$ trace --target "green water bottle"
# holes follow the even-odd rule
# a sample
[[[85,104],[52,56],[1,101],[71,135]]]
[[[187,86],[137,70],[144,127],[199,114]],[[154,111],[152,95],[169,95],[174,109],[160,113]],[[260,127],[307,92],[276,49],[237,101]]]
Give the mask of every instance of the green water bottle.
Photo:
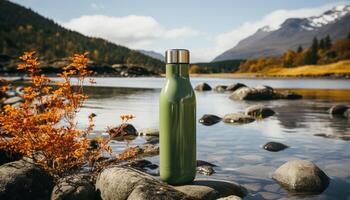
[[[166,82],[160,94],[160,176],[161,180],[173,185],[178,185],[190,182],[195,178],[196,170],[196,101],[195,94],[191,85],[189,77],[189,51],[184,49],[172,49],[166,51]]]

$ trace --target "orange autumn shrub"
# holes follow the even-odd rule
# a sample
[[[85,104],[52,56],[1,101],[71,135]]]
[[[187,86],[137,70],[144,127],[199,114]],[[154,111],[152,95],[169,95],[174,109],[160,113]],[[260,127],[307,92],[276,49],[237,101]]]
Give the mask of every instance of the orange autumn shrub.
[[[84,82],[91,73],[86,67],[88,59],[86,54],[76,54],[71,58],[71,62],[68,66],[64,67],[62,73],[58,74],[62,81],[55,82],[46,76],[42,74],[40,69],[38,59],[34,56],[35,52],[28,52],[19,58],[24,62],[18,65],[18,69],[25,70],[30,78],[30,86],[24,87],[22,97],[24,101],[19,108],[8,105],[4,106],[0,114],[0,124],[1,128],[6,135],[0,135],[0,149],[11,152],[15,152],[31,158],[49,172],[56,176],[61,176],[65,174],[81,168],[88,163],[93,166],[96,160],[101,156],[103,152],[111,153],[111,149],[107,144],[110,139],[94,138],[95,148],[91,148],[90,141],[87,136],[93,131],[94,124],[93,119],[95,115],[89,115],[89,126],[85,129],[81,129],[77,128],[76,114],[88,97],[84,94],[83,87]],[[77,82],[73,87],[72,83],[72,78],[76,78]],[[6,85],[1,88],[6,91]]]

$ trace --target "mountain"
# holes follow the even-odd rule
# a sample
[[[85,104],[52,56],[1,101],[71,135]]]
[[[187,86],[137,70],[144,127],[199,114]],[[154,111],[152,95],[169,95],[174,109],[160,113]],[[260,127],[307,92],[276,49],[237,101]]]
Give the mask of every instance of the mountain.
[[[115,64],[134,65],[144,67],[149,70],[160,72],[164,70],[164,63],[158,60],[139,52],[120,45],[114,44],[103,39],[90,37],[85,36],[77,32],[65,29],[53,21],[42,16],[29,9],[5,0],[0,0],[0,54],[16,58],[20,56],[25,51],[36,50],[44,60],[56,60],[70,56],[75,53],[82,53],[88,51],[91,59],[97,63],[111,65]]]
[[[145,55],[146,55],[155,59],[157,59],[163,62],[165,61],[165,59],[164,55],[163,55],[159,53],[154,51],[142,50],[136,50],[138,51]]]
[[[307,18],[290,18],[286,20],[278,27],[274,28],[267,26],[261,28],[254,34],[242,40],[234,47],[217,56],[213,61],[217,61],[237,59],[242,59],[262,57],[280,55],[287,50],[290,49],[296,50],[299,45],[303,47],[310,47],[313,37],[323,38],[328,35],[334,40],[346,37],[350,29],[350,5],[341,5],[325,12],[321,15]]]

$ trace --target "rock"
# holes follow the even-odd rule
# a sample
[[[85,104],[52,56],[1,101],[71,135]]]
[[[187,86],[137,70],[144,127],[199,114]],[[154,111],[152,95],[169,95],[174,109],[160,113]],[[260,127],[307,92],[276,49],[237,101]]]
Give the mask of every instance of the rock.
[[[249,107],[245,110],[245,114],[248,115],[259,118],[266,118],[270,116],[272,116],[276,113],[273,110],[262,105],[254,105]]]
[[[139,132],[139,135],[142,136],[159,136],[159,130],[156,128],[143,128],[145,129],[141,129]]]
[[[175,186],[174,188],[190,196],[195,199],[208,199],[208,200],[221,198],[222,197],[226,197],[232,195],[243,197],[247,195],[247,190],[242,186],[232,182],[216,180],[208,180],[196,179],[196,180],[191,183],[191,184],[179,186]]]
[[[133,160],[128,162],[121,165],[118,166],[120,166],[127,167],[125,166],[130,167],[136,169],[151,175],[154,176],[159,176],[159,170],[155,170],[159,168],[159,166],[147,160],[143,159],[136,159],[138,160]]]
[[[222,92],[226,91],[227,86],[223,85],[217,85],[214,89],[214,91],[218,92]]]
[[[275,152],[277,152],[285,149],[289,147],[288,146],[278,142],[269,142],[264,145],[263,146],[264,149],[268,151]]]
[[[89,146],[88,149],[91,150],[95,150],[99,148],[100,147],[100,143],[95,139],[91,139],[89,142]]]
[[[240,83],[236,83],[231,85],[230,85],[225,89],[228,91],[232,91],[233,92],[240,88],[244,87],[248,87],[244,84]]]
[[[215,124],[221,121],[223,119],[219,117],[218,116],[209,114],[206,114],[202,116],[199,120],[200,123],[206,126],[210,126]]]
[[[196,163],[197,168],[199,166],[203,166],[208,165],[206,166],[216,167],[216,165],[206,161],[201,160],[197,160]]]
[[[131,140],[135,139],[138,135],[138,133],[136,129],[132,124],[124,123],[116,127],[109,130],[108,132],[112,138],[113,139],[119,141],[127,140]]]
[[[126,149],[122,152],[117,155],[117,158],[121,160],[126,160],[134,158],[143,158],[143,157],[159,155],[159,147],[156,146],[152,144],[143,144],[134,147],[130,147]],[[131,154],[134,156],[129,157],[130,155]]]
[[[23,156],[18,153],[11,153],[11,154],[2,150],[0,150],[0,165],[10,162],[16,161],[22,158],[22,157]]]
[[[143,154],[148,156],[157,155],[159,154],[159,147],[156,146],[152,144],[142,144],[137,146],[142,150]]]
[[[123,165],[124,166],[126,166],[134,168],[139,170],[142,171],[146,168],[153,169],[159,168],[158,167],[158,165],[154,164],[151,162],[147,160],[143,159],[140,159],[136,160],[130,161]]]
[[[242,198],[234,195],[231,195],[229,196],[217,199],[218,200],[242,200]]]
[[[349,118],[350,120],[350,108],[348,109],[344,112],[344,117]]]
[[[295,100],[302,99],[303,97],[302,95],[295,93],[284,93],[283,95],[282,93],[282,98],[284,99],[291,100]]]
[[[209,84],[205,83],[202,83],[198,85],[195,87],[195,90],[200,91],[208,91],[212,90],[211,86]]]
[[[328,111],[331,115],[344,116],[345,112],[350,108],[346,105],[334,105],[336,106],[332,106]]]
[[[255,119],[255,118],[251,116],[243,114],[238,113],[234,113],[232,114],[226,114],[223,119],[224,122],[227,123],[241,124],[250,123],[256,120]]]
[[[154,145],[159,143],[159,137],[151,136],[147,136],[146,139],[146,144],[153,144]]]
[[[216,167],[216,165],[202,160],[197,160],[196,167],[197,165],[196,171],[201,174],[207,175],[211,175],[216,172],[215,171],[213,168],[214,167]]]
[[[91,179],[92,179],[89,175],[79,174],[77,175],[73,175],[69,176],[59,179],[57,183],[54,187],[51,196],[51,200],[94,200],[98,199],[98,195],[95,190],[94,184],[93,184]]]
[[[208,200],[216,199],[217,196],[219,196],[218,191],[210,187],[202,185],[185,185],[181,186],[175,186],[175,189],[180,191],[195,199]]]
[[[23,102],[23,99],[21,97],[15,96],[13,97],[11,97],[7,99],[3,102],[3,106],[4,105],[10,104],[11,105],[16,103]]]
[[[215,172],[212,166],[206,165],[202,165],[204,166],[197,166],[196,170],[198,173],[210,176],[211,175]]]
[[[299,192],[304,192],[319,193],[326,189],[329,183],[329,177],[320,169],[316,165],[310,161],[306,160],[293,160],[287,162],[281,166],[274,172],[272,177],[279,183],[283,186],[292,191]]]
[[[96,189],[100,192],[102,200],[134,200],[138,199],[147,200],[153,200],[176,199],[191,199],[190,197],[183,193],[166,184],[163,184],[153,177],[147,174],[137,170],[131,168],[125,167],[112,166],[104,169],[98,176],[96,182]]]
[[[21,159],[21,160],[13,162],[8,163],[0,166],[0,199],[8,200],[31,199],[49,199],[53,186],[53,181],[51,177],[47,173],[27,159]]]
[[[271,100],[276,99],[278,98],[276,94],[272,88],[267,86],[259,86],[254,88],[242,87],[234,91],[229,98],[233,100]]]

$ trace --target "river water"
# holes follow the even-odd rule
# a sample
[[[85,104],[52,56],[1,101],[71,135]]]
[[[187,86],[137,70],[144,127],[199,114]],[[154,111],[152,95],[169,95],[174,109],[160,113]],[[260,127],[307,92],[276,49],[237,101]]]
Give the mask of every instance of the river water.
[[[278,199],[283,197],[294,199],[349,199],[350,195],[350,120],[342,118],[334,118],[327,113],[328,108],[336,104],[350,104],[350,80],[294,79],[229,79],[207,78],[192,78],[192,84],[195,85],[201,82],[206,82],[213,86],[221,84],[225,85],[240,82],[249,86],[266,85],[282,90],[293,90],[305,96],[302,100],[280,100],[255,102],[245,101],[235,101],[228,99],[229,93],[203,92],[196,92],[197,100],[197,119],[206,114],[212,114],[220,116],[230,113],[243,112],[248,106],[256,104],[263,104],[275,110],[277,114],[269,118],[244,125],[229,125],[221,122],[212,126],[207,126],[197,123],[197,158],[217,165],[215,174],[209,177],[202,175],[197,176],[232,181],[241,184],[249,190],[249,195],[246,199]],[[82,128],[88,124],[87,116],[92,112],[97,114],[95,132],[99,134],[104,133],[107,126],[115,126],[120,123],[119,114],[133,114],[137,117],[130,122],[138,129],[145,128],[157,128],[159,124],[158,113],[158,101],[160,89],[164,84],[164,78],[96,78],[97,85],[93,87],[88,87],[86,91],[90,97],[79,114],[79,124]],[[329,186],[322,194],[303,196],[289,193],[275,182],[271,177],[273,171],[285,162],[294,159],[307,159],[312,161],[320,167],[331,179]],[[268,152],[260,147],[268,141],[281,142],[291,147],[279,152]],[[116,153],[125,148],[127,144],[120,142],[112,142],[111,145]],[[146,142],[144,138],[138,137],[128,146],[132,146]],[[158,157],[152,157],[151,162],[159,163]]]

